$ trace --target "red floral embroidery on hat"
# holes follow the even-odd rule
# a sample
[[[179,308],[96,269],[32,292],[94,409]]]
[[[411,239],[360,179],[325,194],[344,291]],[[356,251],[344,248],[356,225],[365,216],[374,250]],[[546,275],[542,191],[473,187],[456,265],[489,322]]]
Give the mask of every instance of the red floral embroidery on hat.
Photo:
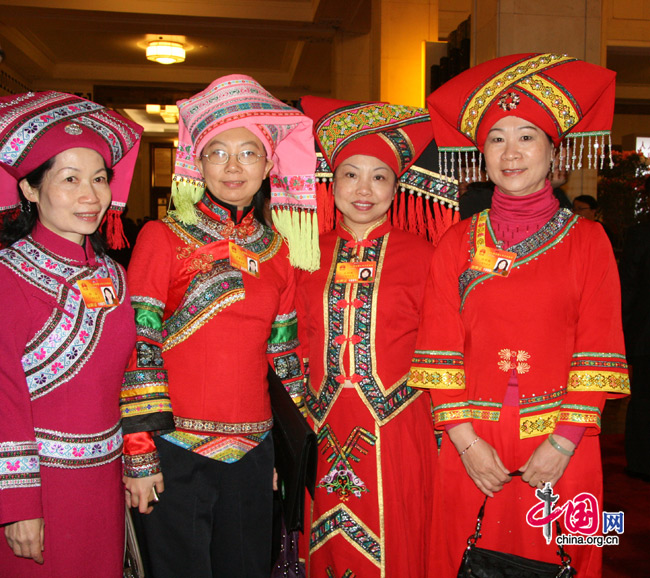
[[[498,106],[505,111],[515,110],[520,102],[520,97],[517,93],[513,92],[508,92],[498,99]]]

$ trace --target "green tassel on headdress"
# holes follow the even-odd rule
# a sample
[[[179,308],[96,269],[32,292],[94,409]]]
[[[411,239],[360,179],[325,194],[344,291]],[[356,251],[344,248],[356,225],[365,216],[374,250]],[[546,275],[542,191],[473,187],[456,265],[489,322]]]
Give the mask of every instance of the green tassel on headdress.
[[[198,220],[197,214],[194,205],[200,201],[205,191],[205,185],[202,181],[190,179],[174,175],[173,179],[171,196],[174,204],[175,209],[168,212],[181,223],[189,225],[196,224]]]
[[[312,211],[275,207],[272,213],[274,225],[278,231],[287,242],[289,250],[289,259],[292,266],[309,271],[319,270],[320,262],[320,254],[318,238],[318,221],[316,213]]]

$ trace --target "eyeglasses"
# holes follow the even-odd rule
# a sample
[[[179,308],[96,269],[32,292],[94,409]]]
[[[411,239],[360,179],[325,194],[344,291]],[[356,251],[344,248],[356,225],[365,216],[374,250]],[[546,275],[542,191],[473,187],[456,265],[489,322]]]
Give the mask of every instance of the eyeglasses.
[[[264,158],[266,155],[261,155],[249,150],[245,150],[240,152],[235,155],[231,155],[225,151],[217,149],[207,154],[201,155],[201,157],[206,159],[210,164],[219,165],[223,165],[227,164],[232,156],[235,156],[240,164],[245,165],[249,165],[257,163],[260,158]]]

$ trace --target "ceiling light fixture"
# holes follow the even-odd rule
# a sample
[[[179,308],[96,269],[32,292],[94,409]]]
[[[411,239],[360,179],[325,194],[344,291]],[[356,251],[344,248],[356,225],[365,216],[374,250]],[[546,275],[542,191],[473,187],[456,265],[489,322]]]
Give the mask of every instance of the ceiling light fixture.
[[[149,42],[146,51],[146,55],[147,59],[163,64],[170,64],[183,62],[185,59],[185,49],[182,43],[168,41],[160,39],[158,40]]]
[[[178,122],[179,114],[178,107],[175,105],[166,105],[164,109],[160,113],[161,116],[164,122],[169,124],[173,124]]]

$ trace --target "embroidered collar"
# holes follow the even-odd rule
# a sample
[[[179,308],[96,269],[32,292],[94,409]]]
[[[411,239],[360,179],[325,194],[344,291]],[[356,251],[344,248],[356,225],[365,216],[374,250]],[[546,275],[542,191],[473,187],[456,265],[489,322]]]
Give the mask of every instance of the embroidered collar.
[[[567,209],[559,209],[551,219],[534,234],[509,248],[517,257],[511,274],[528,262],[539,257],[543,253],[561,243],[578,220],[577,216]],[[468,294],[475,286],[487,280],[495,278],[496,276],[467,268],[459,277],[459,293],[461,297],[461,310],[463,307]],[[470,243],[470,262],[474,256],[476,249],[476,231],[479,215],[474,215],[469,229]],[[491,232],[493,244],[495,240]]]
[[[356,239],[356,235],[346,226],[341,218],[337,224],[336,232],[339,237],[348,241],[345,247],[353,248],[357,246],[365,247],[369,246],[369,241],[384,236],[393,228],[385,214],[379,221],[371,225],[365,232],[363,239],[359,240]]]
[[[257,238],[264,227],[255,219],[252,207],[246,209],[249,211],[239,224],[235,224],[231,218],[230,211],[225,208],[216,202],[206,193],[197,205],[199,211],[199,221],[196,226],[197,227],[210,235],[211,239],[206,239],[204,235],[200,235],[206,243],[216,240],[227,239],[237,239],[240,243],[249,241],[251,237]],[[190,230],[193,226],[187,226],[186,229]]]
[[[97,265],[95,254],[89,239],[86,236],[85,243],[85,247],[64,238],[43,226],[40,221],[37,221],[30,235],[35,242],[45,247],[50,251],[71,264],[77,266],[88,266],[92,267]]]
[[[247,216],[252,214],[254,207],[252,204],[245,207],[241,210],[237,207],[228,203],[216,199],[207,189],[201,202],[213,213],[216,219],[222,222],[232,221],[238,225]],[[240,219],[237,215],[241,215]]]

